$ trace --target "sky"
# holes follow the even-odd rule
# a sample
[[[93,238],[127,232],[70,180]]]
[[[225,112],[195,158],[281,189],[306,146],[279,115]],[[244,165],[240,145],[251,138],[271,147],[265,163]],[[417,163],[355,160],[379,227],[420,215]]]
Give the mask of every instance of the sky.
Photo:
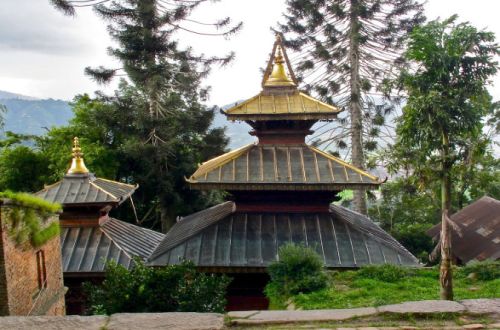
[[[115,68],[120,65],[107,55],[107,48],[114,43],[108,36],[105,23],[88,8],[78,10],[76,17],[68,17],[57,11],[50,5],[48,0],[1,0],[0,13],[0,90],[36,97],[70,100],[77,94],[86,93],[92,94],[97,90],[112,91],[116,86],[116,81],[108,86],[98,85],[83,73],[85,67],[102,65]],[[196,52],[208,55],[224,55],[231,51],[236,52],[236,58],[231,64],[223,68],[216,68],[203,83],[211,88],[210,99],[206,102],[211,105],[226,105],[242,99],[250,98],[260,91],[261,68],[265,66],[275,37],[270,29],[281,19],[285,6],[285,0],[222,0],[219,2],[203,5],[193,13],[193,18],[207,23],[229,15],[235,22],[243,21],[244,25],[242,31],[228,40],[221,37],[209,37],[183,33],[178,35],[181,45],[191,45]],[[500,11],[500,0],[428,0],[425,6],[427,18],[431,19],[458,14],[461,21],[468,21],[477,27],[493,31],[500,39],[500,21],[497,16]],[[490,90],[496,99],[500,99],[500,75],[497,75]]]

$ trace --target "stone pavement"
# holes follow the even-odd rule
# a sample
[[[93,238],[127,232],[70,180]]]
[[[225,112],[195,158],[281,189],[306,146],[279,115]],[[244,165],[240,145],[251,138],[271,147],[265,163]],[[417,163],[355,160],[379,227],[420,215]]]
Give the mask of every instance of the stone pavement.
[[[282,324],[286,329],[309,328],[313,327],[320,322],[338,322],[353,320],[363,321],[363,317],[373,317],[379,315],[393,315],[408,314],[429,315],[437,313],[454,313],[464,315],[464,325],[459,326],[453,325],[438,328],[443,329],[500,329],[500,299],[473,299],[456,302],[435,300],[427,301],[406,302],[399,304],[376,307],[345,309],[297,311],[253,311],[229,312],[228,316],[231,320],[229,325],[224,325],[224,315],[212,313],[166,313],[114,314],[110,316],[41,316],[19,317],[14,316],[0,317],[0,330],[9,330],[14,329],[25,330],[61,330],[70,329],[93,330],[147,330],[152,329],[209,330],[226,329],[232,326],[254,327],[263,328],[269,326]],[[436,327],[413,327],[409,326],[387,327],[361,327],[355,328],[335,328],[339,330],[387,330],[436,329]],[[490,315],[492,320],[497,323],[488,325],[473,323],[476,318],[469,323],[466,319],[468,315],[474,316]]]
[[[65,330],[69,329],[82,330],[138,330],[161,329],[198,330],[216,330],[224,328],[224,317],[222,314],[208,313],[142,313],[132,314],[122,313],[109,316],[38,316],[20,317],[14,316],[0,317],[0,330]]]
[[[324,322],[343,321],[362,316],[375,316],[381,314],[409,314],[428,315],[438,313],[467,313],[473,315],[489,314],[499,318],[500,314],[500,299],[470,299],[457,302],[453,301],[432,300],[409,302],[398,304],[377,307],[346,309],[318,310],[284,311],[257,311],[229,312],[228,315],[231,319],[232,324],[245,326],[256,325],[260,325],[283,324],[297,322]]]

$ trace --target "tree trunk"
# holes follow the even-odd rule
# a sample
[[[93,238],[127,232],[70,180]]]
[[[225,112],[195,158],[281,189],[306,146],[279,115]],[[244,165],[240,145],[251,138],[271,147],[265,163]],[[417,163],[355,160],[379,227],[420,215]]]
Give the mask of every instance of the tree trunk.
[[[173,214],[165,207],[164,206],[160,206],[160,215],[161,229],[162,233],[167,233],[170,228],[175,224],[175,218]]]
[[[349,46],[350,80],[350,104],[349,102],[351,125],[351,142],[352,152],[351,156],[353,165],[364,170],[364,160],[363,143],[362,130],[363,126],[362,115],[361,88],[359,72],[359,31],[358,6],[358,0],[351,0],[350,19]],[[363,214],[367,214],[366,195],[363,189],[354,190],[353,203],[355,210]]]
[[[448,220],[448,213],[450,209],[451,203],[450,197],[451,191],[449,149],[449,141],[447,133],[443,133],[443,137],[441,155],[442,166],[441,187],[441,206],[442,212],[441,237],[441,254],[440,277],[440,283],[441,287],[440,292],[440,296],[442,300],[453,300],[452,270],[451,263],[451,229]]]

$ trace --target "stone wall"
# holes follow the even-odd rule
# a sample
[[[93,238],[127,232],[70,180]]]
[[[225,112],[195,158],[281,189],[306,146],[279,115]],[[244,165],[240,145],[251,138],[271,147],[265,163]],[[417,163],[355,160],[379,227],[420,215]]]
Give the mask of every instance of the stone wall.
[[[0,209],[0,315],[65,315],[65,309],[64,299],[65,289],[63,284],[60,243],[60,239],[58,235],[52,238],[40,247],[34,248],[29,241],[19,244],[9,236],[9,229],[10,223],[7,218],[14,207],[21,207],[3,202]],[[45,221],[44,226],[58,220],[58,216],[53,216]],[[40,257],[43,253],[44,258]]]

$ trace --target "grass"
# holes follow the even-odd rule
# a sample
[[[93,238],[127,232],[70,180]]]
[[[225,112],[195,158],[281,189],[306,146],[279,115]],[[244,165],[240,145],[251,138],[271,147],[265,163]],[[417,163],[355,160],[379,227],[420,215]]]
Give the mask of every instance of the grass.
[[[292,300],[296,308],[309,309],[324,309],[365,307],[392,304],[408,301],[439,299],[439,272],[437,268],[425,269],[406,269],[401,276],[394,278],[387,278],[376,276],[366,276],[371,272],[354,271],[332,272],[330,275],[329,288],[311,293],[295,295]],[[467,278],[468,271],[466,267],[454,269],[454,290],[455,300],[479,298],[500,298],[500,277],[486,280],[475,280]],[[280,308],[285,303],[274,300],[273,306]]]

